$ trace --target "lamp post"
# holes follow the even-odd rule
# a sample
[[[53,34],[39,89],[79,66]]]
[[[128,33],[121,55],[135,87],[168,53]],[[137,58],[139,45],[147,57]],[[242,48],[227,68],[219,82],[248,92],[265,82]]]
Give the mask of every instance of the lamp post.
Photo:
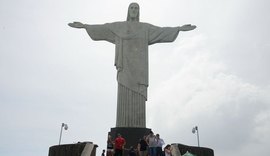
[[[192,128],[192,133],[198,132],[197,133],[198,148],[199,146],[200,148],[199,139],[199,135],[198,126],[196,126]]]
[[[62,135],[62,133],[63,127],[66,131],[68,129],[68,125],[64,123],[62,123],[61,126],[60,136],[59,140],[59,144],[60,146]]]

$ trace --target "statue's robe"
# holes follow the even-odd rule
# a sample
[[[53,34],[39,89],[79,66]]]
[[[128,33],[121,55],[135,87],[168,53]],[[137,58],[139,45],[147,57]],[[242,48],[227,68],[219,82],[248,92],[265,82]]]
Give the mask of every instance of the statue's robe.
[[[126,22],[118,22],[110,23],[99,25],[85,25],[86,30],[90,37],[94,40],[105,40],[114,44],[116,48],[115,51],[115,64],[117,71],[118,90],[117,105],[117,112],[116,127],[146,127],[146,123],[145,102],[147,99],[148,75],[148,45],[164,42],[173,42],[178,35],[179,31],[179,27],[158,27],[147,23],[124,21]]]

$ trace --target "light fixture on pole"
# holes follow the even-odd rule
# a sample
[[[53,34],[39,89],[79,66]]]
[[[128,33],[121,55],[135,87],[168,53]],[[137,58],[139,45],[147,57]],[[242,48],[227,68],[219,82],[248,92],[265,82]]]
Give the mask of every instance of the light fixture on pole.
[[[198,147],[200,147],[199,140],[199,135],[198,126],[196,126],[192,128],[192,133],[196,133],[197,131],[197,135]]]
[[[63,127],[66,131],[68,129],[68,125],[64,123],[62,123],[61,126],[60,136],[59,140],[59,144],[60,146],[62,135],[62,133]]]

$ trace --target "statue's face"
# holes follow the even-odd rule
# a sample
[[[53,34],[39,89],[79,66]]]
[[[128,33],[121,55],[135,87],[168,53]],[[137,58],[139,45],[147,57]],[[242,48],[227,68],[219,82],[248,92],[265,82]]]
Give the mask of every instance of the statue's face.
[[[129,16],[132,18],[136,18],[138,16],[139,12],[139,5],[135,3],[132,3],[129,7]]]

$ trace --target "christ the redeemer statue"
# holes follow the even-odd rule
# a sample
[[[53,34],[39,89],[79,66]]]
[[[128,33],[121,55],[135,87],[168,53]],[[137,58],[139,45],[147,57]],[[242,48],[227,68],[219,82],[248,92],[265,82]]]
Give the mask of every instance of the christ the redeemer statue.
[[[110,23],[98,25],[90,25],[77,22],[69,23],[68,25],[74,28],[84,28],[93,40],[104,40],[109,42],[115,44],[115,64],[117,71],[118,90],[117,101],[117,112],[116,127],[131,127],[146,128],[146,118],[145,103],[147,99],[148,77],[148,46],[156,43],[169,42],[173,42],[178,35],[179,31],[189,31],[194,29],[197,27],[189,24],[178,27],[160,27],[145,23],[139,22],[139,6],[136,2],[129,5],[128,12],[127,21]]]

